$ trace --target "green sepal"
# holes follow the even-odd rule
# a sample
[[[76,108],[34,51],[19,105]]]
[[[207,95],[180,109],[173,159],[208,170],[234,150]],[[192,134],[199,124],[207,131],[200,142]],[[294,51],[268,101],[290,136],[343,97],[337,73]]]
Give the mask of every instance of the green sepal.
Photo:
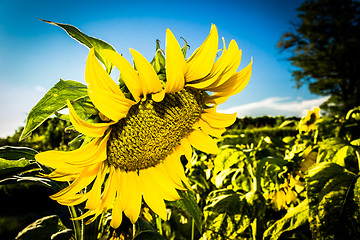
[[[153,67],[155,71],[158,75],[161,74],[165,73],[165,59],[163,50],[160,47],[160,41],[158,40],[156,40],[156,51],[155,56],[150,63]]]
[[[82,32],[77,28],[73,26],[66,24],[57,23],[50,21],[44,20],[40,20],[45,22],[59,27],[66,31],[68,35],[89,48],[94,48],[96,57],[103,63],[106,68],[107,73],[111,73],[113,66],[114,65],[110,62],[103,56],[102,49],[108,49],[114,51],[116,50],[111,46],[111,45],[104,41],[87,35]]]
[[[44,97],[33,107],[28,115],[24,129],[20,137],[19,142],[25,138],[48,118],[58,111],[66,107],[66,100],[68,99],[71,101],[76,101],[83,98],[87,96],[87,87],[83,84],[75,81],[69,80],[64,80],[60,79],[60,81],[46,93]]]
[[[182,37],[181,38],[185,43],[185,44],[181,49],[182,52],[184,56],[185,59],[186,57],[187,49],[189,48],[190,50],[190,46],[188,45],[186,40]]]

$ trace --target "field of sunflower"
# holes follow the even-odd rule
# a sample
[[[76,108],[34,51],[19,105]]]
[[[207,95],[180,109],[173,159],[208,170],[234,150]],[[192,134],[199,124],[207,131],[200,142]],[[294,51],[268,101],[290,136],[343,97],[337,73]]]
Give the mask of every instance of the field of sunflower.
[[[0,148],[0,180],[2,208],[0,219],[1,238],[32,239],[271,239],[355,239],[360,235],[359,218],[359,184],[360,109],[352,109],[346,116],[320,117],[317,107],[300,120],[275,118],[275,123],[243,127],[244,118],[236,120],[236,114],[217,113],[217,106],[244,89],[250,79],[252,61],[243,69],[237,72],[241,57],[241,51],[233,39],[226,47],[225,40],[219,56],[217,28],[213,25],[208,36],[200,47],[186,60],[187,43],[181,48],[173,33],[167,28],[165,52],[161,49],[158,41],[154,59],[150,63],[136,50],[130,49],[134,63],[134,67],[107,43],[86,35],[73,26],[49,22],[62,28],[72,37],[90,48],[85,70],[86,85],[70,80],[60,80],[30,112],[20,138],[24,144],[16,146],[4,146]],[[110,73],[115,66],[120,72],[119,85],[111,78]],[[61,111],[67,107],[68,115]],[[30,224],[29,219],[37,220]]]

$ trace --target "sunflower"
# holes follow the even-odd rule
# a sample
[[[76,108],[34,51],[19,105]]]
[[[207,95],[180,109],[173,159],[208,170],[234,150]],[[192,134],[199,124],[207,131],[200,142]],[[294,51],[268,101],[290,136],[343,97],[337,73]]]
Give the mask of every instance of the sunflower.
[[[69,186],[50,197],[64,205],[73,206],[85,202],[86,211],[79,219],[91,217],[88,222],[92,221],[102,213],[112,209],[112,217],[110,225],[114,228],[118,228],[122,221],[123,212],[135,224],[141,211],[142,198],[149,208],[163,219],[167,217],[166,208],[164,200],[171,201],[180,199],[178,191],[187,190],[188,183],[180,159],[181,154],[191,160],[192,147],[207,153],[216,154],[218,150],[217,145],[211,136],[218,137],[224,132],[226,127],[235,122],[236,114],[216,113],[216,107],[225,101],[232,95],[239,93],[247,84],[251,75],[252,61],[243,70],[236,72],[240,64],[241,54],[236,42],[232,40],[226,50],[225,43],[220,57],[215,61],[218,50],[218,35],[216,26],[212,25],[210,33],[201,46],[186,61],[180,46],[172,32],[168,28],[166,32],[165,63],[166,78],[161,80],[151,64],[136,50],[130,49],[134,63],[134,67],[123,57],[114,51],[103,49],[103,55],[118,68],[127,88],[120,88],[105,70],[95,56],[95,50],[91,49],[86,63],[85,78],[88,85],[88,96],[99,112],[101,122],[95,123],[86,122],[79,117],[68,99],[67,103],[71,122],[76,130],[93,139],[87,144],[83,144],[79,149],[72,151],[46,151],[36,155],[36,161],[55,169],[47,176],[54,180],[72,182]]]
[[[299,124],[299,129],[300,133],[303,132],[310,132],[310,131],[315,129],[316,127],[315,123],[320,117],[320,108],[316,107],[312,108],[314,109],[308,111],[306,116],[303,118],[301,120]]]

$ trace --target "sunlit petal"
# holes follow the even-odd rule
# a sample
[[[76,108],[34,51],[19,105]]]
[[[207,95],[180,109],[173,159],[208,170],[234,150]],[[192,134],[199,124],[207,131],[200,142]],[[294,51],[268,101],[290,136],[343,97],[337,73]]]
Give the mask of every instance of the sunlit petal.
[[[175,37],[169,28],[166,32],[166,76],[167,80],[165,88],[166,93],[177,92],[183,89],[185,83],[184,76],[188,70],[188,67],[183,54],[182,53],[181,48]]]
[[[90,49],[90,50],[86,64],[85,73],[85,79],[86,81],[92,88],[101,89],[104,91],[110,92],[116,95],[122,96],[123,97],[124,96],[119,87],[111,78],[95,57],[95,53],[94,48]]]
[[[125,209],[124,210],[125,215],[128,217],[133,224],[136,222],[139,216],[141,208],[141,190],[142,192],[141,186],[139,183],[139,177],[136,172],[132,171],[123,174],[126,174],[126,192],[124,192],[124,198],[127,198],[127,205]]]
[[[139,101],[141,95],[143,91],[142,90],[143,87],[141,82],[137,73],[130,63],[122,56],[116,52],[114,51],[103,49],[103,53],[107,59],[115,65],[119,70],[127,87],[136,101]]]
[[[206,134],[200,130],[193,130],[189,136],[187,138],[191,144],[193,146],[197,149],[206,153],[213,154],[217,154],[218,150],[218,148],[216,142],[210,137]]]
[[[251,61],[245,68],[238,72],[234,74],[225,82],[221,85],[214,87],[208,89],[212,91],[217,93],[209,97],[210,100],[217,101],[218,104],[224,102],[221,98],[225,99],[225,100],[230,96],[237,94],[243,90],[245,88],[249,81],[251,76],[252,70],[252,59]]]
[[[211,127],[218,128],[224,128],[229,126],[233,124],[236,120],[236,113],[232,114],[218,113],[215,108],[208,108],[210,109],[205,109],[201,116],[201,119],[208,123]]]
[[[85,135],[92,137],[99,137],[103,136],[105,131],[107,130],[110,125],[114,124],[114,122],[102,123],[97,123],[91,124],[84,121],[78,116],[74,109],[69,100],[67,100],[67,104],[69,109],[69,115],[71,123],[72,123],[76,130],[84,134]]]
[[[157,214],[163,219],[166,220],[167,213],[166,212],[166,207],[163,199],[161,195],[160,194],[159,189],[154,187],[153,182],[152,180],[151,182],[151,174],[154,174],[149,172],[152,170],[149,167],[148,169],[144,169],[139,171],[139,176],[140,184],[142,187],[143,197],[148,206]]]
[[[135,104],[136,103],[124,97],[110,93],[107,92],[100,89],[98,89],[94,90],[89,88],[88,94],[89,93],[90,98],[94,104],[100,111],[103,114],[110,119],[116,122],[118,121],[126,116],[131,106]]]
[[[130,49],[131,54],[132,54],[135,65],[139,75],[140,84],[142,87],[142,95],[145,96],[148,94],[153,93],[157,93],[161,91],[162,90],[162,86],[158,77],[154,69],[148,61],[137,51],[133,49]]]
[[[218,45],[218,34],[216,26],[213,23],[210,33],[206,39],[199,48],[195,50],[191,57],[187,61],[189,68],[185,76],[186,82],[189,82],[203,78],[209,74],[213,66],[216,57]]]

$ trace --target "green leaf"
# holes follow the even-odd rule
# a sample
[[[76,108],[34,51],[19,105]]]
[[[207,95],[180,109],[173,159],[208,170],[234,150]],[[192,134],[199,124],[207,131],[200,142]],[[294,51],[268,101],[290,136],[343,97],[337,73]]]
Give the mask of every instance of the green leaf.
[[[0,159],[0,180],[2,180],[17,174],[23,173],[32,170],[36,170],[40,169],[38,165],[33,161],[28,160],[24,159],[16,160],[8,160],[1,158]]]
[[[81,43],[89,48],[94,48],[96,57],[103,63],[106,68],[107,72],[110,73],[113,67],[112,63],[110,62],[103,56],[102,49],[106,49],[114,51],[116,50],[109,44],[104,41],[87,35],[82,32],[77,28],[73,26],[66,24],[56,23],[51,21],[43,20],[41,20],[45,22],[59,27],[66,31],[68,35]]]
[[[313,239],[356,239],[356,236],[360,236],[360,224],[358,212],[358,206],[353,199],[354,193],[353,191],[354,185],[357,179],[357,175],[353,174],[337,164],[329,162],[324,162],[310,169],[306,178],[306,185],[310,211],[309,221],[313,237]]]
[[[305,224],[308,220],[309,212],[309,208],[307,199],[305,199],[302,203],[295,207],[290,210],[285,216],[278,220],[272,225],[264,232],[264,239],[271,237],[268,239],[272,240],[276,240],[279,239],[282,233],[293,230]]]
[[[0,158],[6,159],[9,160],[18,160],[23,158],[29,160],[35,160],[34,156],[38,153],[36,150],[27,147],[7,146],[2,146],[4,147],[0,147]]]
[[[207,200],[207,204],[204,210],[205,222],[203,238],[208,239],[240,239],[248,228],[253,220],[257,217],[260,217],[263,213],[265,204],[264,200],[259,193],[254,192],[250,192],[246,195],[242,195],[226,189],[227,190],[218,190],[210,193]]]
[[[75,81],[69,80],[63,81],[65,80],[60,79],[60,81],[46,93],[44,97],[33,107],[28,115],[24,129],[20,137],[20,141],[25,138],[48,118],[58,111],[66,107],[66,100],[74,101],[83,98],[87,96],[87,87],[83,84]]]
[[[171,201],[167,202],[168,205],[180,208],[187,212],[194,220],[197,227],[200,233],[202,232],[202,212],[197,203],[195,195],[192,191],[188,190],[189,191],[178,191],[179,194],[182,199],[175,201]]]
[[[34,239],[41,240],[54,239],[54,237],[57,237],[56,239],[70,239],[70,234],[66,234],[62,235],[62,238],[58,238],[58,237],[57,234],[61,231],[65,230],[66,228],[62,223],[59,217],[55,215],[51,215],[53,216],[47,216],[37,220],[31,224],[29,225],[18,234],[16,238],[18,240],[23,240]]]
[[[246,156],[241,150],[240,152],[238,148],[221,148],[220,152],[217,155],[214,161],[214,168],[213,172],[216,176],[216,174],[224,169],[228,169],[234,165],[238,164],[243,161],[246,157]]]
[[[0,180],[5,179],[14,175],[26,172],[33,170],[40,170],[39,166],[33,160],[36,153],[38,152],[30,148],[24,147],[19,147],[5,146],[0,148]]]
[[[345,146],[336,152],[336,153],[333,159],[333,163],[334,162],[343,167],[346,167],[346,161],[345,161],[347,157],[353,154],[353,148],[350,146]]]
[[[141,218],[138,218],[137,222],[135,224],[135,235],[134,240],[164,240],[164,239],[158,232],[153,229],[149,223],[145,221]]]

